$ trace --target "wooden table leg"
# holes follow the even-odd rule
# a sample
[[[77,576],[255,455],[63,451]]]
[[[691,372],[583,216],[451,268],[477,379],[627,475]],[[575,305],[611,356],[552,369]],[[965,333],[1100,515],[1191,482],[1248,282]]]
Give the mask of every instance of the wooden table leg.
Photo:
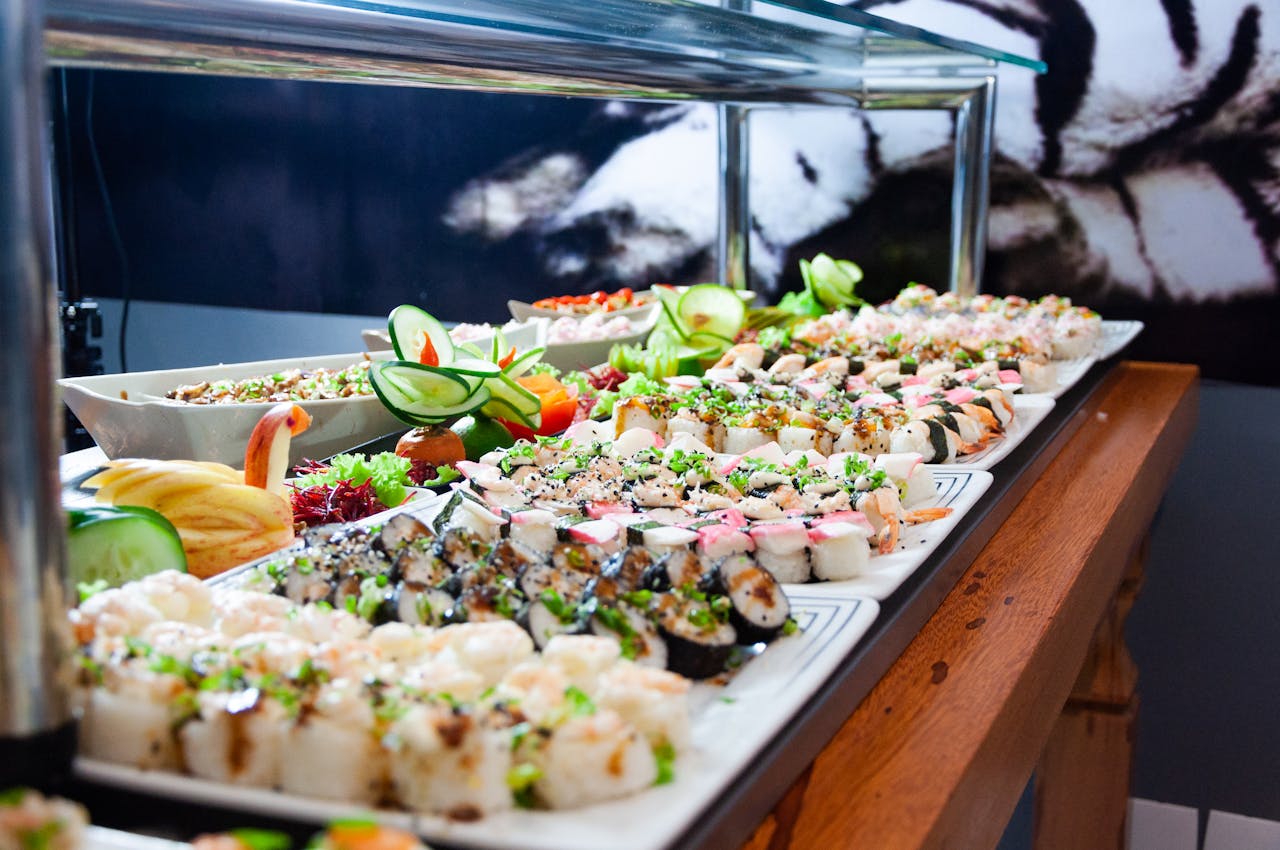
[[[1038,850],[1124,850],[1135,726],[1138,707],[1137,670],[1124,641],[1124,625],[1141,585],[1149,540],[1144,539],[1132,554],[1112,605],[1097,629],[1081,672],[1045,747],[1035,771],[1033,847]]]

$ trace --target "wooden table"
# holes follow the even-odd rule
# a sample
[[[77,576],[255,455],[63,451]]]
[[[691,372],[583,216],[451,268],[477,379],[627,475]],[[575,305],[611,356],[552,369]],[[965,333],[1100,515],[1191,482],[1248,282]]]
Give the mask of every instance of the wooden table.
[[[1195,427],[1198,376],[1195,367],[1123,362],[1076,414],[1080,425],[910,645],[746,843],[748,850],[843,848],[993,847],[999,840],[1032,770],[1036,771],[1035,841],[1038,850],[1123,848],[1137,676],[1122,641],[1123,621],[1139,584],[1141,559],[1152,518]]]

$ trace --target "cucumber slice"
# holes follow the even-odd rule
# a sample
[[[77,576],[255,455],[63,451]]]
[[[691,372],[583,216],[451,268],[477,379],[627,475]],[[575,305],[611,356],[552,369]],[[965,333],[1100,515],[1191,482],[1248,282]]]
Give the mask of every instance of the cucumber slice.
[[[681,296],[676,290],[660,287],[654,287],[652,291],[656,294],[661,308],[660,319],[663,320],[655,324],[655,330],[667,327],[683,340],[687,338],[689,331],[688,327],[681,322],[679,311]]]
[[[683,347],[688,341],[683,337],[671,326],[664,324],[656,327],[650,334],[645,346],[650,350],[662,350]]]
[[[113,587],[167,569],[187,572],[187,563],[181,540],[174,526],[161,514],[148,508],[135,506],[97,507],[82,511],[68,511],[69,522],[67,560],[70,578],[76,583],[90,583],[102,581]]]
[[[746,313],[746,306],[735,290],[715,284],[698,284],[689,288],[680,299],[677,311],[686,338],[695,333],[709,333],[732,339],[740,332]]]
[[[536,431],[540,424],[540,416],[536,420],[517,409],[506,400],[498,397],[491,397],[489,401],[481,408],[481,412],[493,418],[521,424],[528,428]]]
[[[520,354],[506,367],[501,371],[510,378],[517,378],[528,372],[534,365],[540,361],[546,349],[540,346]]]
[[[404,304],[395,308],[389,315],[388,328],[394,350],[400,360],[417,363],[420,358],[424,338],[429,339],[441,366],[446,366],[454,360],[454,344],[442,324],[427,312],[413,305]]]
[[[504,374],[497,379],[488,383],[493,398],[501,400],[528,418],[533,418],[540,415],[541,405],[541,399],[536,395],[519,384],[510,375]]]
[[[688,342],[689,347],[709,352],[714,351],[718,353],[722,353],[734,344],[734,339],[707,331],[700,331],[690,335]]]
[[[444,369],[403,361],[378,361],[370,368],[370,383],[381,401],[396,416],[407,421],[406,415],[415,419],[440,419],[481,406],[488,396],[477,398],[483,387],[479,381],[474,385],[462,377]]]
[[[496,377],[504,371],[494,362],[486,359],[474,358],[457,358],[446,368],[451,372],[462,375],[487,379]]]
[[[459,353],[478,359],[485,359],[487,354],[477,345],[470,342],[455,345],[455,356]]]

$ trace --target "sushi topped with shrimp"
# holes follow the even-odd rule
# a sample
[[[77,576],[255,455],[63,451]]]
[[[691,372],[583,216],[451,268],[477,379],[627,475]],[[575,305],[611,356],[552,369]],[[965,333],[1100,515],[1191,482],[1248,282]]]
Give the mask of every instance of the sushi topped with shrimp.
[[[904,383],[886,380],[887,372],[877,372],[870,377],[849,374],[846,358],[829,358],[807,367],[791,364],[799,371],[764,371],[743,366],[739,356],[758,363],[764,350],[754,342],[736,345],[725,357],[726,366],[710,369],[703,378],[681,377],[669,379],[665,387],[618,401],[613,408],[611,423],[614,438],[637,427],[669,439],[685,433],[716,452],[739,455],[775,441],[785,451],[815,451],[824,456],[852,452],[873,456],[895,452],[918,452],[928,463],[945,463],[978,452],[1002,436],[1015,415],[1010,388],[998,373],[954,373],[932,382],[921,376],[909,376]],[[920,419],[933,424],[912,424]]]
[[[466,821],[518,807],[566,808],[627,796],[671,776],[672,760],[689,744],[688,680],[671,671],[650,668],[638,673],[613,632],[551,636],[540,655],[529,633],[511,620],[474,620],[436,628],[393,621],[378,626],[324,601],[300,604],[282,596],[223,586],[214,588],[186,575],[164,573],[92,596],[72,614],[81,656],[82,753],[87,757],[142,767],[189,773],[200,778],[315,798],[408,809]],[[163,612],[156,605],[160,579],[177,600]],[[123,609],[142,613],[124,624],[115,615]]]

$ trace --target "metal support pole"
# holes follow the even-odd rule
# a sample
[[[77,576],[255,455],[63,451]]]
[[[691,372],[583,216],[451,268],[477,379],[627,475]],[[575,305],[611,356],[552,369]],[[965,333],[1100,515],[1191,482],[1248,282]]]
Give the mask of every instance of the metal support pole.
[[[718,204],[718,224],[716,248],[718,282],[736,289],[749,289],[749,246],[751,227],[749,196],[749,108],[744,106],[718,104],[718,157],[720,173]]]
[[[716,253],[717,282],[737,289],[749,289],[751,219],[749,198],[750,158],[748,107],[721,102],[717,105],[719,186]],[[720,0],[721,9],[750,13],[753,0]]]
[[[70,656],[62,637],[67,631],[62,558],[64,535],[57,476],[61,418],[54,390],[57,353],[56,308],[51,275],[50,194],[46,139],[42,8],[39,0],[0,0],[0,197],[0,342],[0,351],[9,378],[0,399],[0,787],[24,783],[43,784],[68,769],[74,744],[63,664]]]
[[[976,295],[981,284],[985,255],[989,193],[990,160],[993,148],[996,83],[995,77],[988,77],[955,112],[955,149],[951,233],[950,288],[965,298]]]
[[[860,95],[861,106],[865,109],[950,110],[954,116],[954,178],[951,205],[949,288],[968,298],[977,293],[984,264],[989,196],[989,161],[993,148],[996,84],[995,76],[977,77],[914,77],[868,78]]]

